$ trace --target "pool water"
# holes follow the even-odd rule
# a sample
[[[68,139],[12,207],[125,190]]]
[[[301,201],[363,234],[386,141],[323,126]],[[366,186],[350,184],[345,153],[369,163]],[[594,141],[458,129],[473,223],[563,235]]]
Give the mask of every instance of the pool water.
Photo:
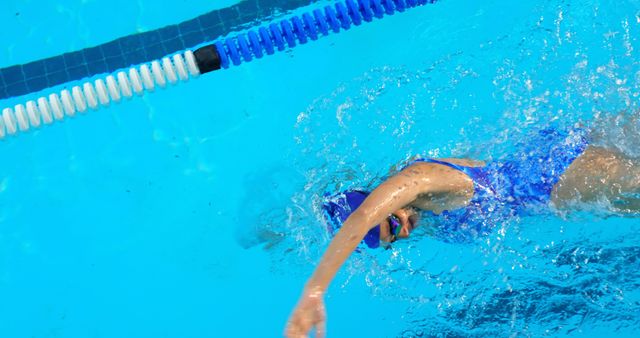
[[[622,113],[633,117],[640,101],[640,3],[636,1],[553,0],[529,2],[446,0],[399,14],[262,59],[203,76],[199,79],[33,132],[0,141],[0,337],[279,337],[305,281],[329,240],[319,208],[322,193],[353,187],[371,188],[397,164],[417,154],[431,156],[468,156],[486,160],[503,156],[528,130],[554,122],[567,124],[605,118]],[[592,212],[524,217],[499,225],[490,236],[472,244],[447,244],[424,234],[393,246],[392,250],[362,251],[352,257],[335,280],[326,299],[329,337],[504,336],[633,336],[640,328],[640,219],[608,215],[595,205]],[[40,33],[0,37],[21,58],[6,58],[1,67],[46,56],[22,46],[62,33],[54,26],[33,28]],[[618,147],[631,156],[638,156],[639,137],[626,125],[614,123],[603,143]],[[89,21],[64,29],[77,35],[90,34],[77,49],[114,38],[108,30],[84,30]],[[94,1],[93,16],[109,6],[108,2]],[[3,107],[23,101],[22,97],[2,101]]]

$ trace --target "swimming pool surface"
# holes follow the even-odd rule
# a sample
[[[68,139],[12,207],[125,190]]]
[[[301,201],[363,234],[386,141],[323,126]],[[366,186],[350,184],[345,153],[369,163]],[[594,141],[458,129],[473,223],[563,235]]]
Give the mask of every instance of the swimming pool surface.
[[[632,117],[640,102],[640,2],[595,0],[489,1],[447,0],[416,8],[275,55],[200,77],[193,81],[0,142],[0,337],[279,337],[305,281],[329,240],[318,207],[323,192],[374,185],[392,166],[416,154],[490,159],[503,156],[526,130],[555,121],[570,124],[623,113]],[[357,252],[338,275],[326,299],[329,337],[518,336],[634,337],[640,326],[640,219],[608,216],[594,207],[594,212],[569,215],[544,214],[503,223],[489,237],[472,244],[447,244],[425,235],[394,245],[393,249]],[[8,1],[0,5],[2,16],[0,43],[7,53],[0,56],[0,68],[99,44],[117,37],[182,21],[234,2],[182,1],[171,4],[183,10],[158,9],[153,0],[133,3],[105,1]],[[611,136],[602,141],[640,158],[640,126],[609,125]],[[21,96],[0,101],[2,108],[24,101]]]

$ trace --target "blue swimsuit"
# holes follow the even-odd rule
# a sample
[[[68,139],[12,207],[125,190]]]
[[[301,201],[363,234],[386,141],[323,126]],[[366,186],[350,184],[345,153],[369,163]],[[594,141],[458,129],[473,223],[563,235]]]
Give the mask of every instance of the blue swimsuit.
[[[467,242],[490,233],[493,228],[512,216],[530,214],[533,210],[548,206],[552,189],[567,168],[587,147],[586,131],[576,128],[563,131],[553,128],[548,128],[537,132],[525,142],[516,144],[516,151],[504,160],[489,163],[483,167],[469,167],[427,158],[414,160],[411,164],[418,162],[436,163],[456,169],[468,175],[473,181],[475,191],[470,203],[465,207],[449,211],[445,211],[437,215],[431,212],[425,212],[434,220],[433,235],[445,241],[458,242]]]

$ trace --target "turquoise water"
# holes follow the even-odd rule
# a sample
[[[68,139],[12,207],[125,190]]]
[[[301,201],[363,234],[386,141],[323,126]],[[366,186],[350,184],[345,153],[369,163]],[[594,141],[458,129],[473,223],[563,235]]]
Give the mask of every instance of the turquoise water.
[[[640,4],[636,1],[484,1],[449,0],[403,13],[295,49],[234,68],[34,132],[0,142],[0,337],[279,337],[303,284],[328,242],[318,205],[321,193],[354,186],[371,187],[396,164],[416,154],[499,159],[526,130],[557,120],[568,123],[637,110],[640,88],[639,48]],[[498,227],[490,237],[470,245],[447,244],[426,236],[417,236],[386,251],[367,251],[355,255],[338,275],[327,297],[330,337],[501,336],[631,336],[640,328],[639,219],[614,217],[598,212],[575,215],[547,215],[517,219]],[[638,137],[614,123],[603,141],[637,157]],[[57,33],[55,26],[34,36],[21,36],[21,44]],[[106,38],[96,29],[89,41]],[[255,245],[258,232],[269,244]],[[22,98],[2,101],[3,106],[21,102]],[[0,41],[12,43],[18,39],[3,35]],[[101,9],[107,2],[90,2]],[[82,25],[70,29],[81,35]]]

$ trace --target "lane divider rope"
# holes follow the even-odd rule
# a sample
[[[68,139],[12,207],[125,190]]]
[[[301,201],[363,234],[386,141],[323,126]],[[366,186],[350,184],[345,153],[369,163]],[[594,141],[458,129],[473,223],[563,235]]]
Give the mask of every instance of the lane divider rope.
[[[194,52],[190,50],[124,70],[119,71],[114,74],[78,85],[68,89],[19,104],[12,108],[4,108],[0,117],[0,140],[6,136],[28,131],[82,113],[108,106],[113,102],[119,102],[123,99],[130,99],[135,95],[141,96],[145,92],[153,92],[156,87],[164,88],[197,77],[202,74],[261,58],[267,55],[313,41],[332,32],[336,33],[378,18],[428,3],[433,3],[437,0],[346,0],[279,21],[200,48]]]

